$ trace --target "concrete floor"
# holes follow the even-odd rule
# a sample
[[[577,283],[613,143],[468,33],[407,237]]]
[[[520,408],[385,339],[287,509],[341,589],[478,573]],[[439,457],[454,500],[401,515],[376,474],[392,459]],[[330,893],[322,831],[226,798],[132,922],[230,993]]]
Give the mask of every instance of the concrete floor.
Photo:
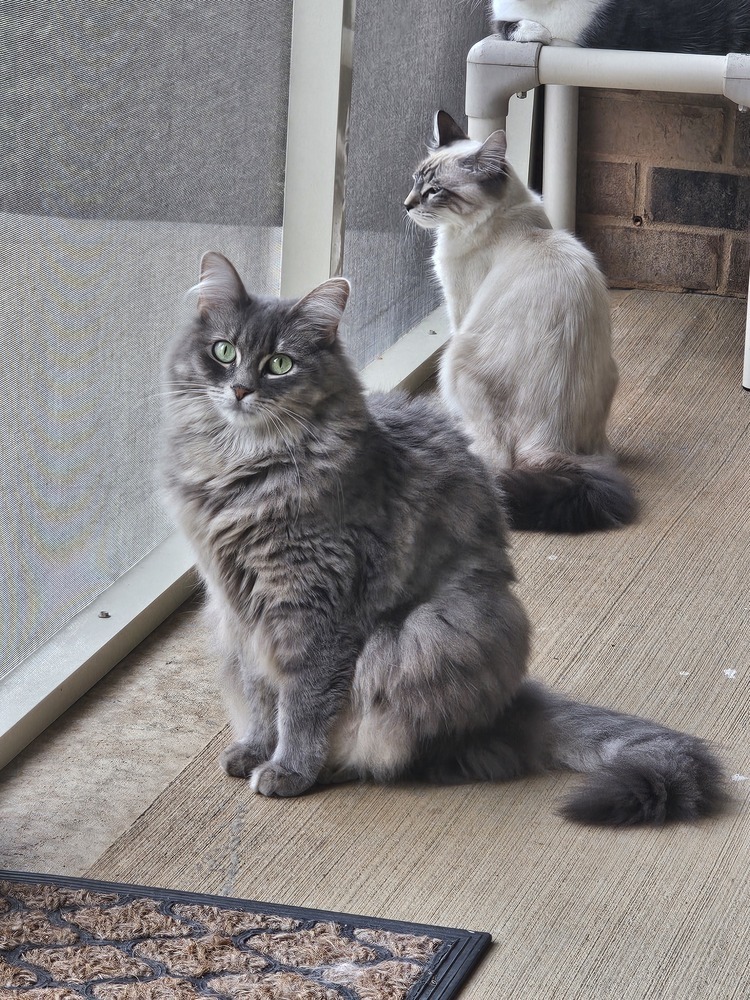
[[[194,601],[183,606],[52,726],[0,772],[0,868],[81,876],[96,858],[127,829],[225,723],[215,679],[215,664],[210,654],[198,604]]]

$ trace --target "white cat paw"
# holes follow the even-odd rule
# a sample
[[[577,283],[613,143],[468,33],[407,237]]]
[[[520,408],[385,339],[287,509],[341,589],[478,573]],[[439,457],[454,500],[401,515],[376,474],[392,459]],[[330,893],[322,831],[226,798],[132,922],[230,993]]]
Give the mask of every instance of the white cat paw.
[[[552,36],[549,30],[540,23],[530,20],[523,19],[516,22],[505,22],[502,30],[498,24],[501,34],[509,40],[524,42],[539,42],[543,44],[550,44]]]
[[[315,782],[298,773],[287,769],[281,765],[272,761],[269,761],[255,768],[250,777],[249,782],[251,788],[255,793],[270,797],[291,797],[299,795],[310,789]]]

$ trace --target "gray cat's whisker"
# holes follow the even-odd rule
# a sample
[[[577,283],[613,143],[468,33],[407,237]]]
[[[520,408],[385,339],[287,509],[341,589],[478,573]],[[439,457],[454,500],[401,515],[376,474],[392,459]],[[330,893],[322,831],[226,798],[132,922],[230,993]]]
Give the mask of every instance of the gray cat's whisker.
[[[294,448],[287,438],[284,432],[285,428],[280,417],[269,409],[264,413],[267,417],[278,430],[280,439],[285,446],[288,452],[294,467],[297,479],[298,491],[298,515],[301,505],[301,478],[297,459],[294,452]]]
[[[290,418],[302,428],[306,433],[306,435],[310,437],[318,443],[321,443],[321,437],[316,431],[311,421],[304,418],[296,412],[281,406],[276,407],[280,413]]]

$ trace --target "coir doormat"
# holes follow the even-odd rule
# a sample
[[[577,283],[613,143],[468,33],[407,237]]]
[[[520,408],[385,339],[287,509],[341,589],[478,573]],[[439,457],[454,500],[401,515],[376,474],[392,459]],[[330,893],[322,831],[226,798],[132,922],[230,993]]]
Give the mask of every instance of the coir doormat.
[[[236,899],[105,882],[0,870],[0,999],[5,1000],[73,1000],[78,997],[112,1000],[185,1000],[192,998],[225,998],[231,1000],[445,1000],[454,997],[490,943],[489,934]]]

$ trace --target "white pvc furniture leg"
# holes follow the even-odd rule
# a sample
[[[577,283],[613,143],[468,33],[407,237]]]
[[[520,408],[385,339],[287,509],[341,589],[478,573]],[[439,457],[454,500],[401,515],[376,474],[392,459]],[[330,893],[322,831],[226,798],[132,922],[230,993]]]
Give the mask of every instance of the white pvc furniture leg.
[[[545,209],[553,227],[575,231],[578,118],[578,87],[547,84],[545,91],[544,110],[543,176],[542,196]]]

